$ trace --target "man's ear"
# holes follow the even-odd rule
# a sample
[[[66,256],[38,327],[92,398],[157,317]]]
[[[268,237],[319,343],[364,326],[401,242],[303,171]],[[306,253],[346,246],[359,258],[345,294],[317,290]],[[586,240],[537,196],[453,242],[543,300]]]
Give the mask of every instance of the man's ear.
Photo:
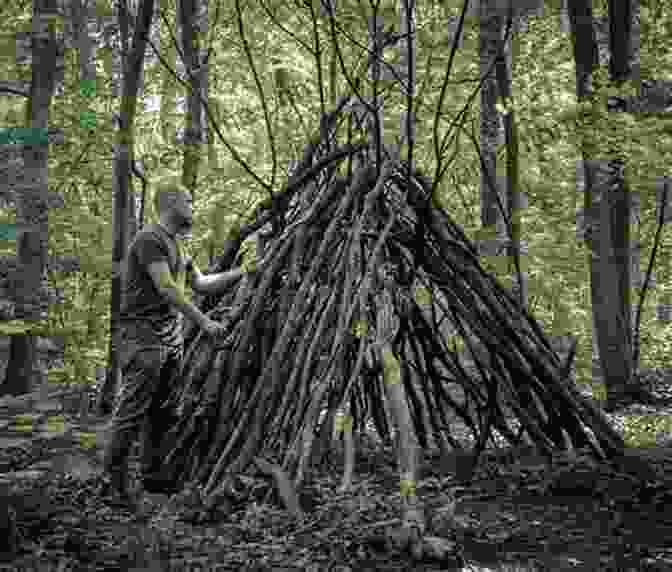
[[[200,272],[192,260],[185,269],[186,273],[186,277],[190,284],[192,289],[195,293],[200,293],[200,281],[199,283]]]
[[[185,268],[186,272],[189,273],[193,272],[194,268],[194,264],[193,260],[190,255],[186,255],[184,256]]]

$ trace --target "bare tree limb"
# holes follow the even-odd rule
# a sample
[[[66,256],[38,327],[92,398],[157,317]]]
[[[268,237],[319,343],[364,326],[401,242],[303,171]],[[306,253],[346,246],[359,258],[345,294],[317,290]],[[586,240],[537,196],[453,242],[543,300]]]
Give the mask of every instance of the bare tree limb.
[[[319,37],[318,24],[313,5],[311,1],[310,7],[310,11],[312,23],[312,28],[315,47],[314,54],[316,64],[317,78],[317,83],[320,101],[320,111],[323,116],[325,113],[325,98],[322,73],[322,64],[321,60],[322,52]]]
[[[259,185],[263,189],[270,193],[272,191],[271,187],[260,178],[251,168],[235,149],[224,137],[221,132],[208,103],[207,103],[199,92],[198,96],[210,121],[213,128],[221,141],[225,146],[232,156],[243,168]],[[147,36],[147,41],[153,52],[162,64],[183,87],[188,85],[165,60],[150,38]],[[183,54],[181,54],[175,38],[171,31],[172,38],[183,62],[184,62]],[[191,71],[185,66],[188,75],[191,75]],[[162,16],[165,21],[165,16]]]
[[[275,25],[286,34],[290,37],[298,44],[308,52],[315,57],[315,52],[310,46],[289,30],[280,23],[277,18],[271,11],[264,0],[260,0],[260,4],[273,23]]]
[[[271,125],[268,108],[263,90],[254,62],[249,45],[245,36],[241,10],[240,5],[240,0],[236,0],[236,9],[239,32],[243,47],[247,57],[250,68],[253,74],[264,116],[271,150],[272,166],[271,184],[268,190],[270,195],[272,195],[272,190],[274,186],[277,172],[277,156],[275,143],[275,139]]]

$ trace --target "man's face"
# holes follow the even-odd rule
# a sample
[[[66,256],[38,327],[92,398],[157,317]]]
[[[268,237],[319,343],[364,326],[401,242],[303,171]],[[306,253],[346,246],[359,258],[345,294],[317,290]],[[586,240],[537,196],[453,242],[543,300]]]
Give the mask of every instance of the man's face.
[[[190,231],[193,224],[193,220],[192,199],[190,193],[181,193],[173,206],[172,210],[175,222],[177,223],[177,231],[182,234]]]

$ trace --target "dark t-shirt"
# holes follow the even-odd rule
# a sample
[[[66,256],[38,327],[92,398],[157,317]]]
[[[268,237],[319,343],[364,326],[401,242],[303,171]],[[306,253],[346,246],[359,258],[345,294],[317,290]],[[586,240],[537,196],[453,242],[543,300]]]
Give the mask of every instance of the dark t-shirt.
[[[180,245],[159,224],[151,224],[144,228],[134,237],[123,265],[122,282],[121,321],[123,325],[140,325],[143,330],[149,329],[160,338],[161,342],[171,345],[179,345],[182,341],[182,316],[178,309],[160,294],[154,283],[148,269],[150,263],[166,260],[172,276],[178,287],[184,287],[185,279],[185,264]]]

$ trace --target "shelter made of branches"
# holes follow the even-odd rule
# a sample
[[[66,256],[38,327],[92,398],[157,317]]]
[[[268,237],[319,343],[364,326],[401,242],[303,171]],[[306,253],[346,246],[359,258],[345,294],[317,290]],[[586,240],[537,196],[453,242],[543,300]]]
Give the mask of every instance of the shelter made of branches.
[[[495,431],[514,444],[524,431],[542,453],[570,447],[589,449],[599,458],[620,453],[624,444],[600,411],[579,394],[538,323],[498,281],[480,267],[476,248],[450,216],[431,199],[431,181],[402,161],[387,160],[379,169],[365,158],[362,145],[339,145],[334,133],[342,106],[324,119],[319,136],[309,145],[285,192],[274,199],[270,209],[260,211],[249,231],[272,226],[259,271],[245,277],[223,297],[200,299],[199,306],[213,318],[228,323],[228,336],[215,341],[193,327],[188,333],[181,383],[174,397],[180,418],[166,438],[166,465],[180,482],[199,482],[210,492],[227,476],[245,471],[259,454],[272,455],[294,478],[313,444],[302,441],[305,427],[314,428],[318,444],[330,438],[333,413],[347,397],[359,415],[368,408],[381,436],[390,436],[381,401],[384,395],[380,365],[368,357],[373,339],[380,264],[391,271],[396,285],[391,294],[400,325],[392,345],[398,360],[418,442],[424,447],[431,432],[443,449],[463,447],[447,428],[456,416],[470,429],[480,452]],[[485,351],[474,352],[475,368],[465,368],[461,354],[449,345],[438,322],[443,314],[468,348],[476,339]],[[221,271],[231,266],[242,235],[213,270]],[[340,176],[336,168],[347,160],[350,176]],[[459,384],[461,399],[448,389]],[[521,431],[513,430],[512,418]]]

